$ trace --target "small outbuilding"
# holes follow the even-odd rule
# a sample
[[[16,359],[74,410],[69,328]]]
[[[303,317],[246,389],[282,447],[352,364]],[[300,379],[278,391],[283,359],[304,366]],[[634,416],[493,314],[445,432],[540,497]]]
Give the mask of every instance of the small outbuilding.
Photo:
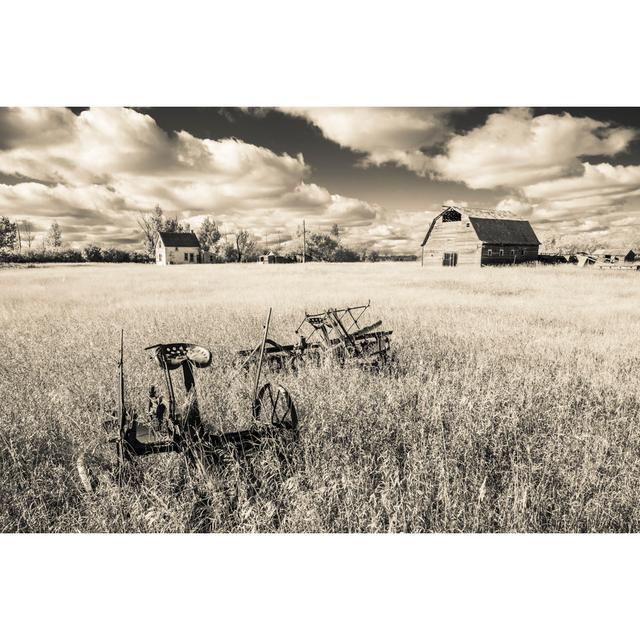
[[[271,251],[270,252],[259,257],[258,262],[264,264],[284,264],[293,262],[293,260],[287,257],[283,256],[277,254]]]
[[[627,249],[615,248],[613,249],[599,249],[593,253],[597,258],[599,260],[603,262],[613,263],[618,262],[634,262],[638,256],[636,252],[632,249]]]
[[[527,220],[514,216],[511,212],[491,209],[479,209],[457,206],[446,206],[440,214],[433,219],[421,245],[422,251],[421,257],[423,265],[437,265],[446,266],[469,265],[474,266],[515,264],[537,260],[540,243],[531,225]]]

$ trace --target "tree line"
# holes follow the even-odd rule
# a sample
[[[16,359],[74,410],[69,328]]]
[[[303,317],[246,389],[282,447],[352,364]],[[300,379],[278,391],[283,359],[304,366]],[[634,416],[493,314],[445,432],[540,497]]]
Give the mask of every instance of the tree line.
[[[261,254],[268,252],[266,244],[261,246],[257,239],[249,230],[242,228],[230,234],[223,234],[213,216],[206,216],[197,228],[192,230],[189,224],[166,215],[158,204],[152,212],[140,213],[137,217],[137,224],[143,236],[142,249],[131,250],[113,247],[103,248],[91,242],[81,249],[64,246],[62,228],[55,220],[37,244],[32,224],[25,220],[12,221],[6,217],[0,217],[0,262],[153,262],[155,258],[155,249],[159,232],[194,232],[203,250],[209,252],[215,262],[256,262]],[[378,261],[381,257],[376,251],[353,249],[344,243],[339,225],[334,224],[328,233],[317,232],[306,234],[306,254],[310,260],[332,262]],[[291,250],[280,253],[284,258],[294,261],[302,254],[302,232],[298,229],[297,236],[298,251]]]

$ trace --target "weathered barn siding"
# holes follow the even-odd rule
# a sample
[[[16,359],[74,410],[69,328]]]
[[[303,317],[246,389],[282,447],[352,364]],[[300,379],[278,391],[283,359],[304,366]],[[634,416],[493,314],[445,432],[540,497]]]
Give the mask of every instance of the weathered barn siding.
[[[482,245],[468,220],[446,222],[439,218],[432,229],[428,244],[425,248],[424,259],[424,265],[443,265],[444,254],[449,252],[458,253],[457,266],[472,265],[479,264]]]

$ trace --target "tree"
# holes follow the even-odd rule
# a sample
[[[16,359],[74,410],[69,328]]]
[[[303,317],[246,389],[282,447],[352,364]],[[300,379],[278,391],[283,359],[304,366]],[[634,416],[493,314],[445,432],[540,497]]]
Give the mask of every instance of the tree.
[[[337,237],[332,233],[328,234],[316,233],[310,235],[307,244],[307,252],[316,260],[331,262],[351,262],[358,261],[362,258],[357,251],[343,245]]]
[[[102,250],[97,245],[91,244],[86,246],[83,250],[83,256],[86,261],[91,262],[101,262],[103,259]]]
[[[33,228],[32,223],[26,220],[22,220],[20,223],[22,230],[22,235],[24,240],[27,244],[28,248],[31,248],[32,243],[34,239]]]
[[[144,247],[146,252],[149,256],[153,256],[155,252],[155,248],[159,232],[164,230],[165,221],[163,211],[157,204],[152,213],[146,214],[139,214],[137,218],[137,222],[144,236]]]
[[[338,241],[340,237],[340,231],[339,227],[337,223],[334,223],[331,228],[330,233],[330,235],[334,237]]]
[[[17,227],[16,223],[12,222],[6,217],[0,217],[0,248],[14,248],[17,238]]]
[[[46,240],[48,246],[56,248],[62,246],[62,231],[60,226],[57,222],[53,222],[50,227],[47,233]]]
[[[161,231],[172,232],[185,232],[190,231],[190,226],[186,223],[183,224],[178,222],[177,218],[169,218],[165,220],[164,224],[161,229]]]
[[[314,233],[309,236],[307,243],[307,250],[312,255],[315,260],[328,261],[332,262],[335,261],[335,256],[339,246],[339,242],[329,234]]]
[[[208,216],[202,222],[197,232],[198,239],[203,250],[208,251],[215,251],[216,246],[222,236],[215,220]]]
[[[366,259],[367,261],[374,262],[378,262],[379,260],[379,252],[375,250],[372,250],[367,254]]]
[[[229,242],[225,242],[222,248],[221,253],[223,258],[225,262],[233,262],[237,261],[237,253],[235,245]]]
[[[246,229],[242,229],[237,233],[235,235],[235,245],[237,257],[237,262],[247,261],[253,257],[257,257],[257,246],[255,242],[251,237],[249,233]]]
[[[356,262],[360,260],[360,256],[357,251],[339,244],[337,249],[334,255],[334,262]]]

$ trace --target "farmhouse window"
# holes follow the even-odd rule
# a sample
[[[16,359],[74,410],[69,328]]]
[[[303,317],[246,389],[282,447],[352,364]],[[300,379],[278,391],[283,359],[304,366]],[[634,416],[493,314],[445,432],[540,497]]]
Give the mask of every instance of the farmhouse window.
[[[184,260],[187,261],[188,261],[188,253],[185,252],[184,255]]]
[[[521,249],[521,255],[524,256],[525,254],[525,249],[523,249],[525,248]]]
[[[194,255],[193,253],[189,253],[189,262],[194,262]]]
[[[502,256],[504,256],[504,249],[500,249],[499,251],[499,255]]]
[[[515,249],[511,249],[511,255],[515,255],[516,252]]]
[[[488,256],[492,256],[492,249],[487,249],[487,254]]]

